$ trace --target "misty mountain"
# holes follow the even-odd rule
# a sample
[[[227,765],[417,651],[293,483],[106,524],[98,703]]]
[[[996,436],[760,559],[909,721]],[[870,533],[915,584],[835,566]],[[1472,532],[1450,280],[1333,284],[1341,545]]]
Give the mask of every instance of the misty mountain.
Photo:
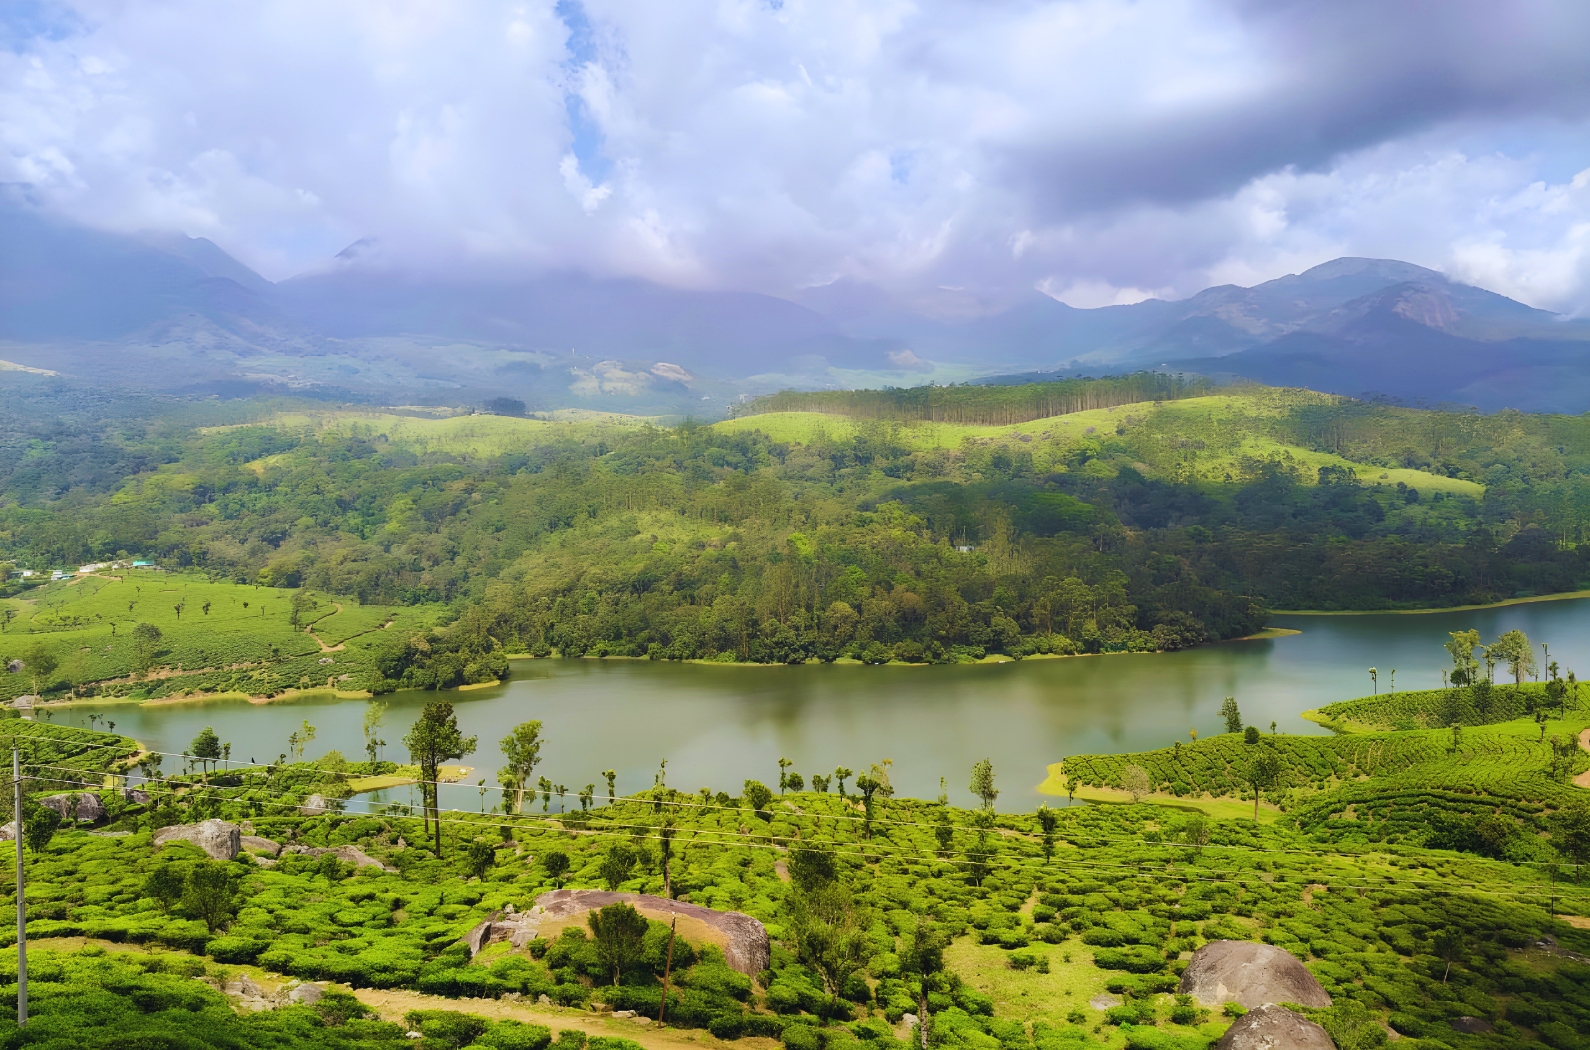
[[[1162,367],[1347,393],[1578,412],[1590,409],[1590,327],[1400,261],[1345,258],[1248,288],[1219,285],[1182,300],[1078,310],[1036,291],[996,310],[968,300],[928,315],[867,285],[846,281],[798,292],[798,302],[755,293],[690,291],[638,280],[599,279],[572,274],[416,276],[383,264],[377,246],[361,241],[315,272],[273,284],[206,239],[167,234],[120,235],[56,222],[15,203],[0,206],[0,358],[104,384],[183,392],[295,391],[316,396],[395,402],[466,403],[497,395],[521,397],[540,409],[576,405],[639,411],[719,413],[736,397],[786,386],[913,385],[1019,372],[1113,372]]]

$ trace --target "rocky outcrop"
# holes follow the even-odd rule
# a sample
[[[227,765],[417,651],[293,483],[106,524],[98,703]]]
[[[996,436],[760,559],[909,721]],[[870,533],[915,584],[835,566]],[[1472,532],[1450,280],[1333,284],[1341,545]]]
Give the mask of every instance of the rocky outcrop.
[[[106,812],[100,799],[97,795],[87,792],[79,792],[48,796],[39,800],[41,805],[54,811],[66,821],[75,816],[76,821],[97,822],[106,818]]]
[[[281,845],[270,839],[250,834],[243,834],[240,838],[241,849],[253,852],[261,852],[273,857],[277,856],[281,851]]]
[[[1266,1005],[1250,1011],[1235,1022],[1215,1045],[1215,1050],[1336,1050],[1335,1044],[1325,1029],[1288,1009],[1275,1005]]]
[[[132,788],[123,788],[121,792],[123,799],[132,804],[145,805],[149,804],[151,799],[149,794],[144,790]]]
[[[628,903],[647,917],[667,921],[673,916],[700,922],[716,934],[729,966],[742,973],[754,976],[767,968],[770,960],[770,946],[766,929],[760,921],[743,913],[719,911],[697,905],[649,895],[624,892],[564,889],[547,892],[537,897],[532,914],[539,911],[545,919],[562,920],[614,903]]]
[[[299,814],[306,816],[316,816],[326,814],[331,808],[324,796],[317,793],[309,796],[299,808]]]
[[[1251,1010],[1272,1003],[1292,1003],[1313,1007],[1331,1006],[1331,998],[1310,972],[1290,953],[1273,945],[1230,940],[1209,942],[1195,952],[1181,978],[1179,990],[1211,1008],[1234,1001]]]
[[[387,872],[394,872],[398,870],[366,854],[355,846],[345,845],[330,848],[322,847],[307,847],[295,844],[290,844],[280,849],[280,854],[297,854],[318,857],[330,854],[336,856],[341,862],[354,864],[357,868],[376,867]]]
[[[197,846],[213,859],[228,861],[235,860],[241,850],[241,833],[238,826],[218,819],[210,819],[197,824],[177,825],[159,829],[154,833],[153,844],[156,849],[175,841],[187,841]]]

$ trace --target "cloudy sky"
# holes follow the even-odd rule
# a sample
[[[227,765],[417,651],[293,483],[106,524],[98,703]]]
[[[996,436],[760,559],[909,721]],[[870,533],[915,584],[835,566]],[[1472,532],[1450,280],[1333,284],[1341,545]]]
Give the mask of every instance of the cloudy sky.
[[[172,229],[210,238],[273,280],[317,266],[356,239],[375,237],[382,260],[415,267],[554,268],[782,294],[844,278],[875,284],[930,311],[949,301],[996,304],[1037,288],[1080,307],[1191,293],[1214,282],[1254,283],[1345,254],[1404,258],[1549,309],[1590,315],[1590,11],[1582,0],[1026,0],[667,0],[236,2],[205,0],[12,0],[0,5],[0,176],[47,210],[110,230]]]

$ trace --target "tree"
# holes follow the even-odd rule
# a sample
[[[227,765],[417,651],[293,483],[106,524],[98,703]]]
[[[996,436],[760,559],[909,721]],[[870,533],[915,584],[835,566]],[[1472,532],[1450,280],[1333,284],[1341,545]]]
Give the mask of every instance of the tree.
[[[1195,812],[1186,819],[1181,828],[1180,833],[1183,842],[1193,847],[1196,855],[1201,855],[1201,850],[1210,842],[1211,832],[1210,824],[1206,816],[1202,813]]]
[[[1237,704],[1233,696],[1227,696],[1224,701],[1221,708],[1220,715],[1224,721],[1227,733],[1240,733],[1243,728],[1242,718]]]
[[[1260,741],[1261,734],[1257,725],[1248,725],[1244,730],[1244,743],[1249,745],[1256,744]]]
[[[52,677],[58,667],[58,658],[52,649],[40,643],[34,645],[24,659],[24,665],[31,673],[35,695],[51,684]]]
[[[162,638],[162,634],[158,627],[147,623],[138,623],[134,628],[132,633],[134,649],[135,667],[140,672],[147,671],[152,663],[153,657]]]
[[[853,771],[848,768],[840,766],[835,768],[833,776],[837,782],[837,791],[842,800],[845,796],[845,780],[853,775]]]
[[[1437,932],[1432,939],[1432,949],[1437,958],[1445,963],[1442,984],[1446,984],[1453,964],[1462,960],[1464,953],[1464,944],[1460,933],[1456,929],[1448,928]]]
[[[594,938],[597,955],[602,964],[611,970],[615,988],[619,984],[623,971],[638,961],[641,955],[643,940],[648,927],[647,920],[629,904],[615,903],[589,913],[587,921]]]
[[[1255,796],[1254,819],[1258,819],[1259,804],[1261,791],[1268,790],[1276,785],[1280,779],[1283,769],[1281,758],[1273,747],[1264,746],[1259,748],[1249,765],[1246,774],[1246,779],[1253,789]]]
[[[542,864],[548,876],[557,886],[561,886],[561,878],[568,871],[570,864],[569,856],[562,851],[554,850],[545,854],[542,858]]]
[[[602,774],[607,782],[608,794],[608,803],[610,804],[616,800],[616,773],[613,769],[604,770]]]
[[[1058,819],[1054,811],[1049,808],[1046,803],[1041,803],[1037,811],[1037,818],[1040,826],[1042,837],[1042,847],[1046,863],[1052,860],[1055,843],[1055,832],[1057,827]]]
[[[637,861],[635,853],[625,845],[616,843],[608,847],[597,872],[610,891],[617,891],[620,885],[628,879]]]
[[[851,977],[865,964],[872,948],[866,934],[867,924],[854,908],[850,891],[836,880],[808,891],[796,891],[789,896],[786,930],[793,950],[800,962],[818,973],[828,994],[835,997],[842,992]]]
[[[513,812],[522,812],[525,788],[540,760],[542,723],[538,720],[531,720],[515,726],[512,731],[498,743],[506,762],[498,772],[499,782],[513,791]]]
[[[550,802],[553,786],[552,782],[544,775],[538,778],[538,787],[542,796],[543,812],[549,812]]]
[[[212,727],[206,726],[194,739],[190,746],[190,751],[193,756],[201,761],[206,778],[209,771],[209,763],[213,761],[219,761],[222,755],[222,748],[218,737]]]
[[[24,829],[24,842],[27,848],[35,854],[40,853],[47,847],[62,823],[62,817],[55,810],[41,805],[30,795],[23,796]]]
[[[792,884],[799,892],[811,892],[836,881],[838,874],[832,855],[824,850],[795,846],[790,849],[787,865]]]
[[[918,995],[918,1033],[920,1046],[925,1050],[929,1046],[931,1022],[929,993],[935,980],[944,970],[943,952],[948,943],[946,935],[924,917],[919,917],[909,940],[902,947],[900,958],[902,970],[917,977],[919,984]]]
[[[1561,806],[1554,815],[1552,823],[1552,844],[1564,859],[1575,865],[1575,882],[1579,880],[1581,868],[1586,863],[1590,863],[1590,805],[1576,799]]]
[[[466,856],[467,868],[471,876],[483,880],[495,862],[495,848],[493,844],[483,839],[477,839],[470,844]]]
[[[379,738],[389,706],[385,701],[370,701],[364,713],[362,726],[366,752],[372,765],[378,761],[379,749],[387,743]]]
[[[439,767],[444,761],[461,758],[475,751],[477,737],[463,737],[459,729],[456,716],[450,703],[443,701],[429,702],[404,739],[412,761],[419,766],[421,774],[420,785],[427,818],[434,830],[435,852],[439,858],[442,853],[439,808],[437,804]]]
[[[181,901],[186,880],[186,872],[184,866],[172,863],[166,863],[158,866],[145,877],[141,890],[142,896],[155,901],[162,913],[168,913],[170,908]]]
[[[1121,775],[1122,788],[1132,795],[1134,803],[1140,801],[1143,796],[1151,792],[1152,788],[1148,774],[1140,765],[1132,764],[1124,768]]]
[[[874,814],[874,798],[882,786],[879,780],[869,773],[864,773],[856,779],[855,786],[862,798],[864,812],[863,831],[863,838],[870,839],[871,824]]]
[[[990,760],[986,758],[975,763],[972,769],[969,785],[970,792],[980,799],[982,810],[991,812],[999,793],[995,786],[994,770]]]
[[[742,791],[742,802],[764,820],[770,820],[771,816],[767,809],[771,802],[773,797],[771,790],[759,781],[753,780],[745,780]]]
[[[304,718],[300,729],[289,735],[289,742],[290,754],[295,762],[301,760],[307,747],[314,740],[318,730]]]
[[[1537,671],[1533,648],[1524,632],[1515,629],[1502,634],[1498,640],[1486,648],[1487,655],[1506,663],[1515,680],[1515,688],[1521,686],[1523,677],[1534,675]]]
[[[211,934],[225,925],[231,914],[235,889],[233,877],[227,865],[207,860],[196,863],[189,871],[183,885],[181,902],[185,911],[204,922]]]
[[[781,756],[778,760],[778,765],[780,769],[779,782],[779,795],[785,794],[788,787],[788,775],[787,771],[793,762],[786,757]]]
[[[946,811],[941,811],[933,829],[939,852],[941,856],[948,856],[952,849],[954,840],[954,826]]]

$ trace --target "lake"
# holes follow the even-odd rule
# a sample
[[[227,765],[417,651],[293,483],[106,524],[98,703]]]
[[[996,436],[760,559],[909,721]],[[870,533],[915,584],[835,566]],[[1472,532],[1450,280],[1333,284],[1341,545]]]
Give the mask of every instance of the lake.
[[[948,667],[710,666],[627,660],[516,660],[510,682],[487,689],[439,694],[455,705],[463,731],[480,736],[469,783],[444,788],[443,805],[472,810],[480,806],[476,778],[493,785],[501,758],[496,743],[516,722],[540,718],[546,743],[539,772],[569,787],[569,801],[588,782],[603,790],[602,770],[616,769],[620,793],[648,788],[664,759],[667,785],[688,791],[705,786],[738,794],[743,779],[756,778],[776,788],[781,754],[804,776],[893,758],[892,783],[903,796],[935,797],[944,776],[953,802],[970,805],[969,768],[985,756],[995,765],[1001,810],[1030,809],[1048,765],[1070,754],[1150,749],[1223,730],[1218,711],[1225,696],[1235,696],[1247,722],[1295,733],[1321,733],[1300,711],[1371,692],[1370,665],[1380,670],[1380,689],[1407,689],[1439,687],[1448,632],[1477,627],[1486,641],[1513,627],[1548,645],[1563,669],[1590,675],[1590,600],[1574,599],[1455,613],[1275,617],[1274,626],[1302,631],[1298,635],[1214,645],[1177,653],[1101,656]],[[155,750],[181,753],[201,728],[212,725],[237,759],[271,760],[288,749],[287,738],[306,718],[318,731],[309,755],[337,748],[353,760],[363,757],[362,721],[365,700],[248,704],[232,701],[154,706],[79,707],[55,712],[55,723],[86,725],[91,710]],[[406,761],[400,739],[433,692],[391,695],[384,757]],[[406,788],[390,797],[406,802]]]

